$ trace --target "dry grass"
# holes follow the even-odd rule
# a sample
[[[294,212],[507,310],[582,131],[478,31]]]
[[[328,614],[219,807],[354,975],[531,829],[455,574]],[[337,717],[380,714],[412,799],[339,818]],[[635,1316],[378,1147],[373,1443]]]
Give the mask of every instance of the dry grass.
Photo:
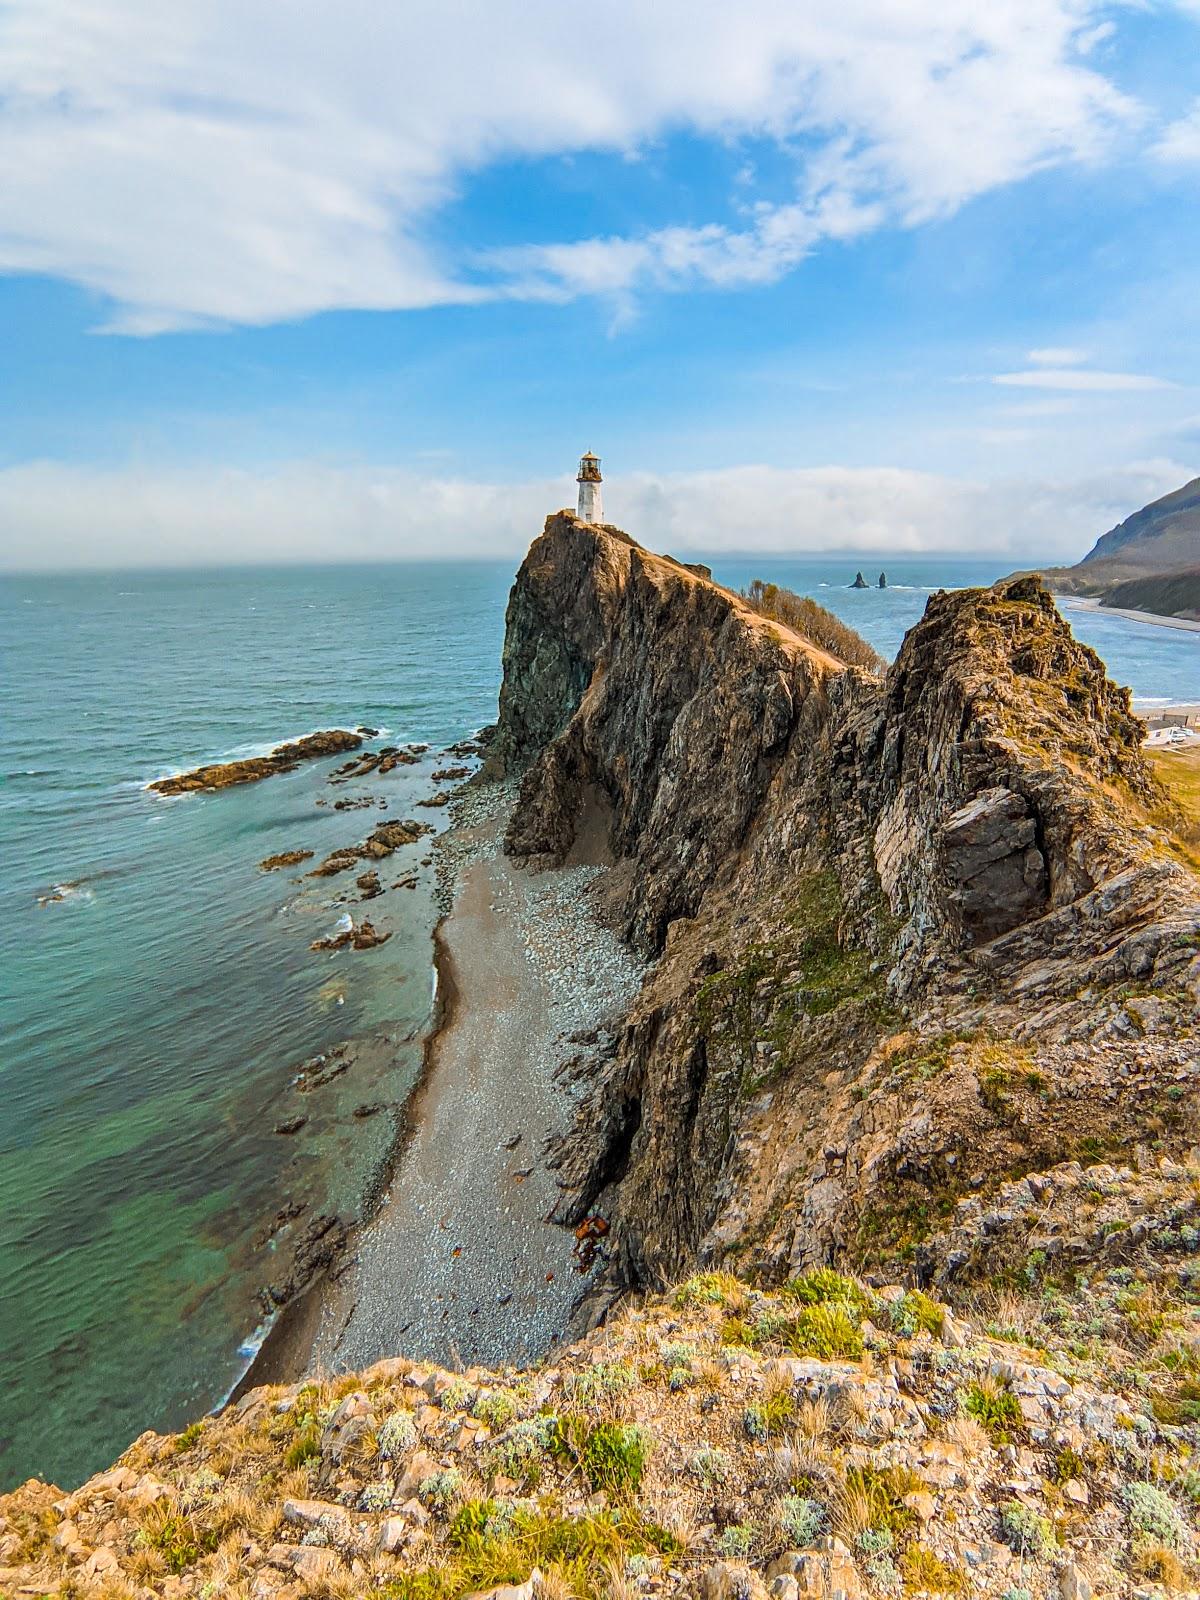
[[[797,1410],[795,1420],[796,1433],[809,1444],[826,1438],[833,1429],[833,1411],[827,1396],[823,1393],[816,1398],[803,1400]]]
[[[1131,1561],[1132,1575],[1147,1582],[1160,1584],[1169,1591],[1177,1591],[1186,1588],[1186,1576],[1184,1568],[1176,1554],[1166,1546],[1158,1543],[1142,1543],[1135,1548]]]
[[[839,1431],[854,1436],[859,1436],[869,1429],[871,1415],[869,1402],[865,1392],[858,1388],[844,1388],[839,1396],[836,1411],[836,1425]]]
[[[758,614],[780,623],[847,664],[861,667],[881,676],[887,668],[883,658],[854,630],[829,611],[808,597],[801,597],[782,587],[755,579],[740,595]]]
[[[946,1441],[960,1450],[968,1461],[976,1460],[992,1443],[986,1431],[974,1417],[967,1415],[961,1415],[950,1419],[945,1428]]]

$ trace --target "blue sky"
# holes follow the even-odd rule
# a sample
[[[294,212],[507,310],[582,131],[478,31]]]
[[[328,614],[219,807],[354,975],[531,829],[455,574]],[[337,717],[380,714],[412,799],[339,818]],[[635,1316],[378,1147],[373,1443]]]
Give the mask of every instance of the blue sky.
[[[1114,520],[1199,471],[1200,1],[1104,6],[1085,0],[995,0],[987,7],[904,0],[747,4],[446,4],[222,0],[11,0],[0,8],[0,563],[14,567],[519,552],[547,510],[570,499],[573,459],[588,445],[604,455],[608,513],[648,542],[692,548],[993,550],[1042,559],[1077,557]]]

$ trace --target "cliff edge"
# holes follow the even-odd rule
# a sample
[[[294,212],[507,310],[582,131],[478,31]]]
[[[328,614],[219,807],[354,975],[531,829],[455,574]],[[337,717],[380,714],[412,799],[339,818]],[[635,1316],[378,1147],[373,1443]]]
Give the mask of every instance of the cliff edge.
[[[1095,654],[1075,640],[1036,578],[934,596],[884,680],[847,666],[758,614],[704,573],[643,550],[622,533],[557,514],[529,551],[510,598],[495,770],[524,773],[506,849],[531,862],[603,852],[617,925],[656,965],[623,1026],[583,1050],[573,1066],[583,1099],[574,1131],[556,1150],[566,1223],[600,1212],[613,1228],[613,1284],[662,1286],[699,1262],[780,1277],[823,1261],[874,1268],[936,1259],[938,1231],[1013,1175],[1136,1143],[1179,1151],[1197,1136],[1192,1096],[1167,1098],[1191,1058],[1179,1039],[1195,1025],[1200,948],[1200,885],[1163,827],[1164,800],[1140,753],[1141,726]]]
[[[34,1479],[0,1500],[0,1594],[107,1600],[463,1600],[850,1600],[917,1595],[1104,1600],[1196,1590],[1200,1575],[1200,1208],[1195,1031],[1200,960],[1200,888],[1144,760],[1129,702],[1031,579],[934,596],[884,679],[845,665],[690,568],[560,513],[531,548],[509,599],[500,720],[488,770],[521,781],[506,848],[519,861],[600,861],[599,908],[651,961],[628,1014],[579,1036],[569,1071],[579,1114],[551,1152],[565,1220],[609,1253],[609,1289],[625,1298],[607,1322],[530,1370],[446,1369],[397,1356],[333,1379],[256,1388],[173,1438],[144,1433],[109,1470],[69,1493]],[[635,1295],[683,1277],[670,1298]]]

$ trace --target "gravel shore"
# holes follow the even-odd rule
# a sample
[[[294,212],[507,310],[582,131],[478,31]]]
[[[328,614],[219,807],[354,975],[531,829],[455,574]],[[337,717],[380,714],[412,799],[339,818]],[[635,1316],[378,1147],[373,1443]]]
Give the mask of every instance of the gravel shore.
[[[543,1142],[571,1119],[570,1090],[554,1082],[555,1069],[575,1050],[566,1036],[618,1016],[634,998],[644,973],[631,952],[593,917],[589,889],[605,869],[588,865],[531,873],[504,856],[500,845],[515,792],[509,784],[463,790],[455,803],[455,828],[439,842],[442,893],[450,907],[439,932],[439,977],[442,1023],[429,1048],[425,1076],[410,1108],[411,1134],[379,1211],[358,1237],[354,1261],[325,1295],[308,1365],[313,1372],[350,1369],[399,1352],[443,1362],[525,1363],[538,1358],[564,1333],[571,1311],[589,1281],[578,1269],[571,1234],[544,1221],[557,1199],[556,1183],[544,1166]]]

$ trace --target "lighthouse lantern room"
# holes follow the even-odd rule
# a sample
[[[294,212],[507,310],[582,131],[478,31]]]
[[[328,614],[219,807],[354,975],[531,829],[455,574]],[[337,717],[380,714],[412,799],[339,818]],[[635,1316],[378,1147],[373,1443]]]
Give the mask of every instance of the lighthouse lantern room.
[[[600,463],[600,459],[589,451],[581,457],[577,479],[579,485],[578,502],[578,516],[580,520],[592,523],[603,522],[603,516]]]

